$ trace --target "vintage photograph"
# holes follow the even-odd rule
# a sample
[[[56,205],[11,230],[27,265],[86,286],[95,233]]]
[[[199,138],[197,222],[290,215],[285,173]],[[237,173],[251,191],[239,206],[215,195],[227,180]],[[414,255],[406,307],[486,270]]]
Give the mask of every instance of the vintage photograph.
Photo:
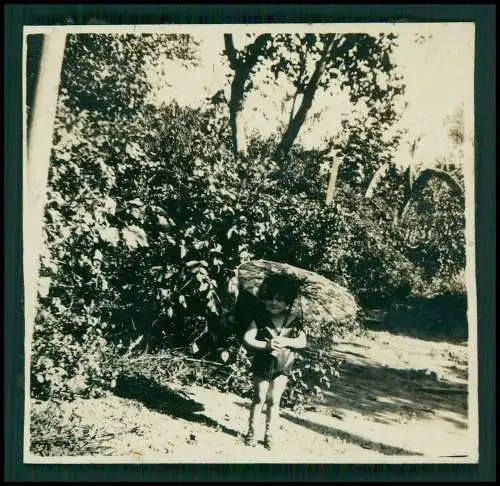
[[[331,464],[478,463],[477,325],[474,204],[474,23],[409,23],[69,26],[24,27],[24,114],[23,253],[26,352],[24,464],[106,463],[314,463]]]

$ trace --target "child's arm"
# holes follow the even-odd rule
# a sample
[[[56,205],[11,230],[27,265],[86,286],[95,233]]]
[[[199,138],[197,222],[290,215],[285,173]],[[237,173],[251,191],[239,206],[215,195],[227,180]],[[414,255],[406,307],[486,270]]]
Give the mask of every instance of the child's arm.
[[[249,327],[245,333],[243,337],[243,341],[247,347],[253,350],[263,350],[268,348],[268,341],[261,341],[256,339],[257,331],[257,326],[253,320]]]
[[[300,331],[297,337],[292,338],[288,337],[280,337],[279,339],[282,346],[293,349],[304,349],[307,345],[307,340],[304,331]]]

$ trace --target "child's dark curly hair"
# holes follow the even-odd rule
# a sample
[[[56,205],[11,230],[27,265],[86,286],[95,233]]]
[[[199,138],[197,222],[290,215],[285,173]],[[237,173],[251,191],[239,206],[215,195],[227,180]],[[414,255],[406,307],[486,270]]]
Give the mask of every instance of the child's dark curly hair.
[[[261,284],[258,292],[258,296],[262,301],[277,295],[281,296],[288,305],[292,304],[300,292],[300,281],[291,275],[285,274],[270,274],[265,278]]]

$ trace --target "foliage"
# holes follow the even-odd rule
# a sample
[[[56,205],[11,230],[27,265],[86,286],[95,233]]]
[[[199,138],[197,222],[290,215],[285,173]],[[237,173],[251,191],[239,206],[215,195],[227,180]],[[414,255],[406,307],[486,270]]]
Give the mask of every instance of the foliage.
[[[98,454],[108,451],[105,443],[113,436],[100,433],[97,426],[82,424],[81,418],[73,411],[67,417],[58,401],[49,401],[44,407],[35,406],[30,423],[30,435],[31,439],[30,450],[32,454],[40,456],[76,456]]]
[[[231,392],[246,398],[252,397],[254,388],[252,376],[250,372],[251,362],[251,356],[243,346],[236,342],[230,342],[228,348],[230,355],[225,372],[217,370],[207,375],[207,382],[218,389],[223,392]]]
[[[389,173],[384,179],[385,188],[378,186],[377,190],[384,194],[384,199],[398,197],[398,188],[394,183],[397,179],[393,162],[396,150],[401,140],[402,132],[391,134],[389,130],[390,123],[382,123],[383,113],[377,110],[367,114],[358,113],[351,120],[342,120],[342,129],[336,147],[338,151],[337,156],[341,158],[340,179],[343,184],[347,184],[358,192],[366,190],[369,182],[379,168],[387,164]],[[391,124],[397,119],[393,109]]]
[[[101,389],[109,388],[120,372],[116,364],[116,350],[108,344],[98,317],[93,316],[89,313],[75,314],[71,310],[65,314],[60,299],[55,298],[53,305],[60,309],[50,315],[51,308],[38,312],[34,330],[34,340],[32,349],[31,372],[32,393],[36,398],[46,399],[50,397],[61,397],[71,400],[76,396],[89,397],[99,396]]]
[[[324,390],[334,388],[334,382],[340,375],[340,368],[343,361],[338,358],[332,358],[326,353],[321,352],[310,354],[302,354],[298,356],[295,366],[291,373],[289,383],[283,395],[282,402],[282,406],[299,411],[312,402],[320,400],[324,398]]]
[[[196,55],[196,43],[188,34],[69,34],[67,38],[63,69],[61,79],[61,95],[65,97],[69,108],[76,114],[85,111],[97,112],[104,119],[114,120],[134,116],[140,108],[152,86],[147,74],[147,67],[159,68],[165,60],[175,59],[179,62],[193,61]]]
[[[437,275],[425,282],[425,285],[419,286],[415,286],[414,291],[415,295],[424,298],[433,298],[442,295],[448,295],[465,296],[467,293],[465,271],[463,269],[450,276],[444,275]]]
[[[408,214],[405,219],[403,230],[410,249],[408,254],[412,261],[421,268],[430,276],[441,275],[450,277],[465,266],[465,215],[463,203],[450,192],[447,186],[439,181],[430,180],[412,205]]]
[[[335,204],[328,206],[322,202],[327,177],[321,170],[317,156],[312,152],[299,153],[292,151],[287,173],[280,182],[280,189],[273,195],[274,203],[269,213],[275,224],[276,237],[273,246],[267,250],[268,259],[282,261],[318,272],[349,289],[356,295],[368,292],[388,297],[405,285],[410,277],[418,278],[419,270],[403,251],[403,238],[392,226],[393,215],[387,209],[387,205],[382,206],[382,198],[371,201],[364,200],[357,190],[357,184],[351,180],[347,183],[342,181],[337,191]],[[397,191],[398,185],[389,179],[381,190],[384,199],[402,197]]]
[[[291,83],[295,91],[290,98],[292,102],[289,121],[277,145],[274,158],[279,165],[283,165],[308,114],[318,89],[337,95],[342,91],[346,92],[352,104],[364,107],[370,117],[375,117],[380,131],[384,132],[397,119],[396,100],[405,91],[391,58],[397,37],[393,34],[375,36],[364,34],[311,34],[261,34],[238,51],[234,47],[231,34],[225,34],[226,54],[233,73],[229,106],[234,143],[238,144],[237,113],[242,110],[246,94],[257,87],[257,73],[261,74],[266,83],[278,84],[285,78]]]
[[[314,34],[280,34],[259,36],[238,52],[238,57],[244,62],[251,62],[250,75],[264,69],[266,79],[277,84],[281,75],[287,76],[300,94],[305,92],[312,76],[311,68],[321,57],[326,45],[331,44],[326,54],[324,70],[318,85],[322,89],[327,90],[335,85],[348,90],[351,101],[355,103],[359,100],[375,102],[391,98],[402,93],[401,79],[395,73],[391,55],[396,42],[396,36],[392,34],[382,34],[375,36],[364,34]],[[246,92],[254,87],[250,78],[245,87]],[[258,55],[255,56],[256,45],[259,49]]]
[[[465,141],[464,116],[464,110],[463,103],[456,108],[454,113],[445,120],[448,128],[448,135],[453,145],[458,146],[462,146]]]
[[[124,324],[116,315],[127,290],[126,270],[135,269],[147,254],[149,245],[143,223],[148,223],[148,217],[163,216],[147,214],[140,198],[147,182],[139,176],[150,175],[142,167],[155,165],[149,160],[143,160],[142,137],[148,114],[148,106],[142,104],[146,98],[148,86],[142,67],[146,59],[154,62],[154,53],[158,54],[158,42],[175,43],[176,37],[127,36],[125,41],[115,36],[81,35],[68,37],[54,137],[54,147],[50,166],[48,199],[45,211],[45,250],[41,257],[40,309],[33,333],[32,392],[40,397],[50,395],[72,397],[75,393],[92,394],[111,384],[117,372],[113,367],[113,358],[125,349],[128,333],[120,334]],[[189,39],[181,37],[179,50],[169,49],[168,56],[181,56]],[[129,185],[128,180],[138,175],[137,183]],[[123,70],[123,60],[128,56],[128,68]],[[82,84],[82,66],[88,79]],[[137,160],[143,161],[143,166],[135,166]],[[125,141],[124,133],[131,135]]]
[[[201,113],[171,105],[160,110],[145,109],[141,116],[128,121],[127,131],[132,136],[125,142],[120,139],[123,128],[109,123],[107,136],[89,134],[97,122],[90,113],[75,125],[70,143],[59,138],[54,154],[49,175],[49,199],[46,209],[46,227],[47,251],[42,260],[43,305],[53,306],[60,302],[71,324],[64,324],[52,310],[39,316],[42,321],[54,313],[53,326],[44,323],[35,329],[35,343],[44,342],[39,336],[57,332],[76,334],[81,343],[80,331],[93,321],[106,343],[119,352],[128,340],[144,335],[152,346],[185,344],[211,321],[219,319],[226,286],[233,268],[261,247],[272,227],[266,213],[271,201],[257,198],[251,187],[241,188],[238,173],[241,169],[227,149],[219,143],[220,132],[215,129],[213,112]],[[72,369],[80,357],[76,355],[59,361],[63,369]],[[260,179],[263,168],[256,166],[251,179]],[[35,355],[48,353],[35,345]],[[39,375],[43,369],[34,360],[34,368]],[[68,114],[63,104],[59,113],[62,117]],[[99,144],[89,143],[96,138]]]
[[[371,202],[362,198],[363,177],[357,182],[352,176],[353,167],[360,163],[370,171],[391,157],[391,139],[384,139],[384,130],[376,122],[386,123],[373,112],[368,125],[346,126],[349,135],[341,145],[346,162],[333,206],[324,204],[327,175],[320,151],[305,151],[295,144],[287,156],[287,171],[280,171],[273,157],[280,140],[250,139],[246,159],[232,155],[230,123],[220,104],[204,110],[179,107],[176,103],[159,107],[148,104],[149,81],[144,74],[145,63],[159,63],[154,54],[159,45],[167,56],[179,56],[188,61],[191,55],[188,37],[110,37],[93,36],[69,36],[56,122],[44,227],[45,249],[41,257],[40,306],[32,336],[31,391],[34,397],[97,396],[103,389],[113,388],[132,352],[156,354],[175,348],[185,349],[203,330],[217,328],[231,312],[232,296],[228,286],[238,265],[254,257],[282,261],[320,273],[346,287],[359,297],[371,293],[387,300],[403,287],[415,287],[433,260],[431,253],[407,254],[401,235],[392,227],[391,205],[400,198],[398,173],[390,171],[376,198]],[[228,343],[232,358],[223,366],[230,371],[224,377],[180,356],[170,360],[168,367],[149,370],[172,380],[210,383],[245,394],[249,392],[248,359],[236,343]],[[444,233],[437,239],[425,241],[422,248],[439,251],[439,270],[457,268],[464,240],[452,241],[461,223],[442,203],[438,222]],[[359,39],[345,51],[344,67],[337,66],[347,77],[351,69],[362,71],[360,93],[354,89],[352,96],[360,96],[365,88],[377,98],[378,90],[361,59],[348,53],[368,42],[367,60],[375,48],[375,69],[389,69],[384,56],[388,48],[375,39]],[[334,379],[336,365],[321,361],[317,372],[312,358],[304,357],[300,368],[310,370],[294,378],[285,403],[300,403],[315,387]],[[359,331],[359,322],[351,322],[331,333],[326,329],[309,330],[311,343],[327,350],[335,336]],[[376,112],[385,112],[374,100]],[[328,62],[341,62],[332,57]]]

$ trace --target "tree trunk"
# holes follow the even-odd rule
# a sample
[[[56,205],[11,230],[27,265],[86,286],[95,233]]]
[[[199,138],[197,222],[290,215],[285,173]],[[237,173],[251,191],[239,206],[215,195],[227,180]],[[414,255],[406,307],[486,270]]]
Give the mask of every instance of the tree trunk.
[[[245,90],[245,83],[250,80],[251,71],[258,61],[259,56],[263,54],[266,44],[271,37],[269,34],[263,34],[257,37],[253,44],[248,46],[245,52],[245,56],[242,58],[234,46],[233,38],[231,34],[224,34],[225,52],[234,75],[231,87],[231,98],[229,102],[229,121],[232,137],[233,152],[236,157],[241,156],[246,157],[247,153],[247,144],[246,137],[241,115],[242,114]]]
[[[229,102],[229,122],[231,131],[232,139],[233,152],[235,156],[241,155],[245,156],[247,151],[246,140],[243,122],[241,118],[243,106],[244,86],[245,81],[244,74],[236,70],[231,87],[231,98]]]
[[[65,45],[65,34],[57,31],[52,33],[44,35],[42,51],[39,67],[39,74],[34,99],[31,121],[31,125],[27,131],[27,153],[25,159],[23,190],[23,209],[24,283],[25,315],[28,337],[32,331],[36,312],[38,275],[39,271],[39,259],[43,246],[43,219],[47,193],[47,184],[50,158],[52,147],[53,130],[56,112],[61,70]]]
[[[332,162],[330,171],[330,175],[329,182],[326,194],[326,204],[329,205],[334,201],[336,189],[336,182],[338,177],[338,173],[341,163],[341,158],[334,156],[332,156]]]
[[[233,153],[237,157],[241,151],[246,152],[246,144],[242,137],[244,131],[241,126],[241,112],[243,107],[244,85],[248,74],[245,68],[245,64],[238,58],[238,54],[234,46],[233,38],[231,34],[224,34],[225,53],[229,61],[230,66],[234,72],[234,76],[231,85],[231,94],[229,102],[229,122],[232,138]]]
[[[292,107],[291,107],[289,119],[288,124],[289,125],[292,123],[294,115],[295,115],[295,108],[298,95],[298,90],[296,90],[293,97],[292,102]]]
[[[285,158],[288,154],[303,124],[312,105],[313,100],[326,64],[327,57],[335,39],[332,37],[325,46],[322,54],[316,65],[315,69],[307,86],[304,91],[301,103],[295,115],[289,124],[275,153],[275,160],[281,167]]]

